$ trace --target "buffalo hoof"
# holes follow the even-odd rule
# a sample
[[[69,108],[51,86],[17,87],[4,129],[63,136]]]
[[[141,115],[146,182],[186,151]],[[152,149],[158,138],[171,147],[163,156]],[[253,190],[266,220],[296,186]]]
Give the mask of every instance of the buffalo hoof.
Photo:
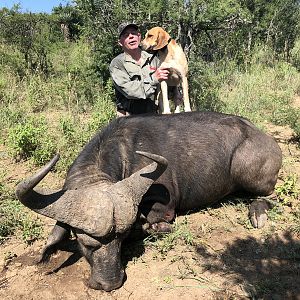
[[[171,224],[170,224],[166,222],[157,222],[159,223],[155,223],[151,224],[147,223],[143,225],[143,231],[148,235],[157,235],[161,233],[164,234],[164,233],[168,233],[172,232],[172,228]]]
[[[250,216],[250,220],[253,227],[258,229],[263,227],[266,223],[268,218],[267,215],[267,211],[272,207],[271,203],[265,200],[261,199],[259,200],[257,200],[251,203],[249,212]]]
[[[49,245],[51,246],[46,246],[43,250],[38,261],[39,264],[41,264],[49,262],[51,256],[57,252],[57,247],[54,245]]]
[[[157,223],[151,224],[151,229],[156,232],[161,233],[168,233],[172,232],[172,228],[171,224],[170,224],[166,222],[161,222]]]

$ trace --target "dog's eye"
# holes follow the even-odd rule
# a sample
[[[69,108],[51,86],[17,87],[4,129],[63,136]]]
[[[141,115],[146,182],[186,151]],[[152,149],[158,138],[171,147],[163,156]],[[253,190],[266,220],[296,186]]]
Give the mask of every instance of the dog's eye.
[[[153,37],[153,35],[152,34],[148,34],[148,37]]]

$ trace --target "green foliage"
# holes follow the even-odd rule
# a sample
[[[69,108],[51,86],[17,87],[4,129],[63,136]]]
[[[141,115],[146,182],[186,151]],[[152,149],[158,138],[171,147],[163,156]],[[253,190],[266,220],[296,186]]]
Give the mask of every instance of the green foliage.
[[[24,115],[23,116],[23,112],[20,108],[18,109],[5,106],[5,107],[2,106],[0,110],[0,128],[4,128],[3,129],[0,134],[0,140],[4,142],[4,140],[6,140],[9,129],[10,128],[22,120]]]
[[[296,40],[295,44],[292,50],[291,51],[291,57],[290,57],[292,64],[296,67],[299,72],[300,70],[300,39]]]
[[[33,119],[28,122],[24,124],[20,124],[10,130],[8,138],[8,144],[12,150],[12,153],[14,157],[20,156],[20,158],[27,158],[31,157],[33,152],[34,152],[38,145],[38,139],[41,134],[44,130],[45,126],[44,122],[40,123],[41,127],[36,124]]]
[[[199,61],[195,63],[191,62],[189,68],[190,68],[189,75],[189,93],[190,99],[196,109],[199,110],[222,111],[224,107],[224,103],[219,96],[219,91],[220,89],[226,72],[230,72],[230,68],[226,69],[220,63],[220,65],[212,63],[206,63],[203,61]]]
[[[295,136],[299,143],[300,141],[300,119],[299,116],[295,123],[293,127],[292,125],[292,127],[295,133]],[[299,109],[298,111],[298,117],[300,114]]]
[[[275,192],[279,201],[284,205],[290,205],[293,201],[299,197],[300,192],[299,188],[297,184],[297,175],[295,174],[289,174],[284,180],[284,182],[276,187]]]
[[[274,111],[273,111],[271,119],[274,124],[280,125],[284,125],[288,124],[292,127],[291,128],[295,129],[298,123],[298,122],[300,115],[300,111],[288,105],[281,105],[283,106],[279,106],[275,107]]]
[[[46,122],[44,118],[40,117],[41,118],[29,118],[23,123],[18,124],[10,129],[8,134],[8,138],[7,145],[9,147],[11,155],[17,160],[22,159],[27,159],[32,157],[34,162],[38,165],[41,165],[48,161],[53,155],[55,152],[55,146],[54,142],[51,138],[47,133],[47,126]]]
[[[299,236],[300,236],[300,206],[298,203],[298,205],[292,212],[292,213],[294,217],[294,222],[291,227],[291,231],[295,233]]]
[[[232,72],[222,80],[223,84],[219,91],[220,100],[225,104],[224,111],[230,113],[245,116],[257,124],[262,123],[267,120],[279,124],[289,124],[293,126],[297,119],[298,113],[296,109],[292,108],[291,104],[299,87],[300,76],[294,67],[287,63],[273,61],[268,63],[264,60],[265,51],[258,47],[258,53],[254,56],[255,63],[251,63],[244,72],[237,70]]]
[[[66,41],[74,40],[79,37],[80,31],[80,29],[83,24],[82,21],[82,16],[79,11],[76,7],[72,6],[67,3],[67,5],[63,7],[61,3],[59,6],[53,8],[53,15],[54,19],[56,16],[57,23],[59,23],[63,34],[65,42]]]
[[[264,0],[246,1],[228,0],[224,1],[202,0],[185,1],[167,0],[120,1],[116,0],[105,1],[101,0],[94,1],[82,0],[76,0],[76,7],[82,14],[84,20],[83,33],[93,39],[95,47],[95,65],[99,71],[99,75],[106,81],[108,77],[106,66],[120,49],[116,45],[118,24],[125,20],[137,22],[140,26],[143,35],[151,26],[162,26],[170,33],[172,37],[177,39],[185,50],[189,57],[196,57],[205,61],[234,60],[241,63],[250,58],[255,50],[255,45],[260,44],[267,45],[273,49],[275,54],[288,60],[299,31],[299,2],[295,0],[270,2]]]
[[[0,243],[4,241],[7,238],[13,235],[22,237],[23,240],[28,243],[33,241],[41,237],[42,231],[42,224],[39,218],[34,218],[28,211],[27,212],[20,202],[16,200],[9,199],[7,200],[1,201],[0,206]]]
[[[0,243],[1,243],[11,236],[14,235],[21,238],[26,242],[29,243],[41,237],[42,231],[42,225],[41,220],[37,218],[32,216],[20,202],[15,199],[14,193],[4,182],[5,173],[0,173]]]
[[[299,210],[298,203],[299,191],[300,193],[299,187],[297,184],[297,174],[290,174],[284,178],[284,182],[276,186],[275,191],[276,196],[277,200],[274,204],[273,208],[268,211],[268,218],[273,221],[276,221],[284,219],[284,211],[286,206],[292,207],[292,214],[289,219],[295,219],[295,223],[300,222],[297,218],[298,210]],[[292,216],[293,215],[296,217],[292,218]],[[298,224],[294,224],[295,226]]]
[[[193,235],[190,230],[187,218],[185,217],[183,221],[178,221],[178,219],[177,218],[172,226],[172,231],[173,232],[164,234],[164,236],[160,238],[160,236],[154,234],[146,238],[144,241],[146,245],[153,247],[163,256],[161,257],[165,257],[170,250],[174,248],[175,245],[179,243],[179,241],[181,241],[186,245],[193,245],[194,238]]]
[[[60,40],[56,30],[60,27],[59,26],[51,15],[42,14],[20,13],[16,9],[9,10],[4,8],[0,10],[0,16],[1,20],[0,27],[0,40],[5,44],[15,48],[22,56],[23,61],[25,65],[25,72],[21,69],[18,75],[23,75],[27,71],[33,73],[41,73],[48,76],[51,66],[48,56],[51,43]]]
[[[113,84],[111,80],[109,80],[106,84],[101,95],[97,98],[95,103],[93,107],[92,117],[90,122],[88,125],[89,131],[94,132],[98,131],[100,129],[104,126],[108,124],[111,120],[115,118],[115,107],[113,102],[114,94]]]
[[[92,107],[92,111],[89,116],[85,118],[85,115],[79,114],[71,114],[65,115],[60,118],[58,130],[60,131],[60,137],[59,148],[62,155],[61,159],[57,167],[60,170],[66,170],[74,160],[84,145],[90,140],[92,136],[111,121],[115,116],[115,109],[111,98],[112,96],[112,86],[110,81],[101,94],[98,94],[94,104]]]
[[[0,65],[2,69],[12,71],[21,76],[25,76],[26,70],[26,64],[23,58],[22,54],[17,48],[12,45],[9,45],[5,43],[0,43]],[[1,83],[0,88],[1,90],[1,85],[5,83],[5,78],[1,78]],[[2,72],[1,75],[3,74]]]
[[[281,220],[283,218],[283,214],[284,210],[282,205],[284,205],[280,203],[274,206],[274,207],[267,211],[268,219],[275,222]]]

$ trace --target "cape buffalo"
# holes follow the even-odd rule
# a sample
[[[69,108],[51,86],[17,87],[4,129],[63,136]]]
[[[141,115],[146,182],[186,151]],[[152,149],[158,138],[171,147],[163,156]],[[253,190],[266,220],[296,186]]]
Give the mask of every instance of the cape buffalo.
[[[64,240],[68,240],[72,230],[82,253],[91,266],[91,274],[89,280],[90,287],[109,291],[121,287],[125,278],[120,255],[122,242],[129,232],[138,217],[148,224],[148,228],[160,231],[168,230],[168,223],[175,217],[175,211],[193,210],[219,201],[228,194],[239,191],[243,191],[256,195],[269,195],[273,191],[281,165],[282,157],[280,149],[274,139],[262,132],[246,119],[235,116],[211,112],[190,112],[171,115],[134,116],[116,119],[94,137],[84,148],[72,165],[69,170],[62,190],[45,195],[33,189],[48,172],[58,160],[58,155],[37,174],[19,184],[16,190],[17,197],[23,204],[36,212],[57,220],[42,255],[42,260],[46,260]],[[255,227],[262,227],[266,215],[264,206],[254,201],[252,222]]]

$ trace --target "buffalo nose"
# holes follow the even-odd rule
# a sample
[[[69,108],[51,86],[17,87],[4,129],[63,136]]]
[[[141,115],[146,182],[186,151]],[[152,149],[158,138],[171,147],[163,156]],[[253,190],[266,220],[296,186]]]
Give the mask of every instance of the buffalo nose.
[[[121,276],[117,279],[116,277],[114,280],[104,281],[99,282],[96,280],[91,276],[87,284],[90,288],[98,290],[103,290],[107,292],[120,288],[125,280],[125,276],[126,277],[124,272],[122,272]]]

